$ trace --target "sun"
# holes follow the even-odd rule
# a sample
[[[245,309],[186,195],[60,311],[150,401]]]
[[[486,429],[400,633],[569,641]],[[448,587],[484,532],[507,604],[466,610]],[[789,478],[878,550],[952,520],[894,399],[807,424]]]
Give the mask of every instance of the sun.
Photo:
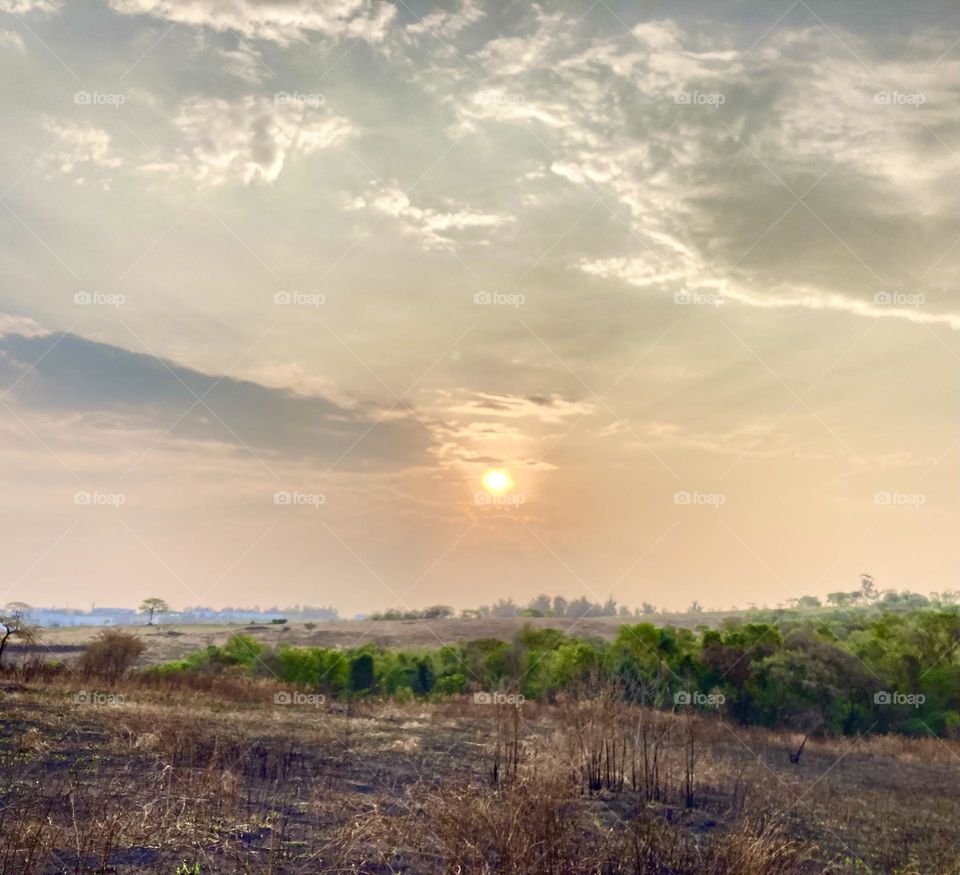
[[[488,492],[494,495],[501,495],[509,491],[513,488],[514,484],[513,478],[506,470],[500,469],[488,469],[482,476],[482,485]]]

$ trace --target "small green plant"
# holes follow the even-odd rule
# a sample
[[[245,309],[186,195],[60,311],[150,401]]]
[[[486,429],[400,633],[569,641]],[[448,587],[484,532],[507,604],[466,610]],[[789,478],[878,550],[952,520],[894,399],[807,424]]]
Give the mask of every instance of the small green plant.
[[[177,867],[175,875],[200,875],[201,871],[200,863],[189,864],[183,863]]]

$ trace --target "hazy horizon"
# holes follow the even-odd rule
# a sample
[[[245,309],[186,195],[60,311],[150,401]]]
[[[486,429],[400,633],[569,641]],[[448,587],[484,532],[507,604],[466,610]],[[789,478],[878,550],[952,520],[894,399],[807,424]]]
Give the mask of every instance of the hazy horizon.
[[[0,207],[0,439],[4,481],[1,603],[134,605],[152,595],[176,605],[316,604],[354,613],[444,603],[458,609],[545,593],[683,610],[694,600],[718,609],[856,589],[864,571],[883,589],[937,591],[957,588],[960,193],[960,8],[876,3],[868,11],[810,0],[769,4],[650,3],[342,2],[105,0],[0,0]],[[512,480],[490,488],[491,470]]]

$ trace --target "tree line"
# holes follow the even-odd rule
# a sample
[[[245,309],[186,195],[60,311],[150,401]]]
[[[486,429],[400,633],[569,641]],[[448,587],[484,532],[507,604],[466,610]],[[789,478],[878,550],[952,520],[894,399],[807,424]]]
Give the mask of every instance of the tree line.
[[[522,627],[512,640],[481,639],[429,649],[364,646],[344,649],[288,646],[269,647],[244,634],[153,670],[160,674],[188,671],[234,672],[277,679],[335,697],[374,696],[407,699],[506,691],[545,702],[612,686],[627,699],[660,709],[695,708],[720,714],[745,724],[838,734],[896,731],[914,735],[952,735],[960,733],[960,610],[928,608],[901,613],[834,612],[815,619],[786,614],[776,622],[726,620],[720,628],[692,630],[644,622],[622,625],[612,641],[566,635],[559,629]]]

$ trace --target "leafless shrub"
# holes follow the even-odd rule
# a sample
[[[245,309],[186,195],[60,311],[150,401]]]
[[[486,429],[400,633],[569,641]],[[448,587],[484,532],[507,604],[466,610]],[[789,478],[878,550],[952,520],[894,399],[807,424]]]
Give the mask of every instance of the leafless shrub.
[[[85,677],[97,678],[111,684],[121,679],[135,664],[137,660],[146,650],[146,646],[137,636],[117,630],[105,630],[87,647],[78,660],[78,668]]]

